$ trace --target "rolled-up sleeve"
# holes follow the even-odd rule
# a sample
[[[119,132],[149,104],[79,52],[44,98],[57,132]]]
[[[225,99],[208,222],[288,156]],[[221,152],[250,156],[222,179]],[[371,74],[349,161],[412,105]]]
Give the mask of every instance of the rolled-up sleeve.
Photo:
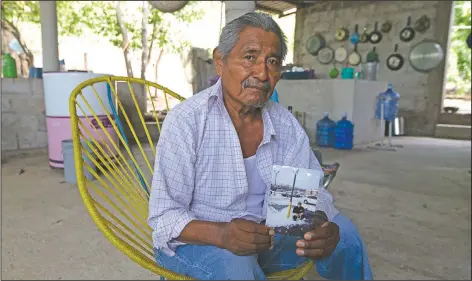
[[[181,111],[172,110],[166,117],[161,132],[157,146],[156,153],[149,205],[149,212],[148,223],[153,230],[152,236],[154,247],[161,249],[167,254],[171,256],[175,254],[175,248],[180,245],[185,244],[175,240],[181,233],[188,223],[196,219],[195,215],[188,210],[192,199],[192,194],[194,189],[195,173],[194,167],[196,158],[195,151],[195,139],[192,121]]]

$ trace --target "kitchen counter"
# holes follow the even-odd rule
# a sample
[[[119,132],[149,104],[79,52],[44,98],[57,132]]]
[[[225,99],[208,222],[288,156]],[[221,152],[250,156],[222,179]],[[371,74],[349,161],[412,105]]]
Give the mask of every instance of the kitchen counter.
[[[316,122],[322,118],[324,112],[328,112],[331,119],[337,122],[345,111],[350,121],[354,123],[354,145],[358,146],[382,140],[380,121],[375,118],[376,99],[379,93],[384,92],[387,88],[387,82],[381,81],[329,79],[330,80],[316,80],[280,80],[276,87],[279,97],[280,103],[286,107],[292,106],[294,111],[306,112],[305,129],[313,145],[315,142],[316,126]]]

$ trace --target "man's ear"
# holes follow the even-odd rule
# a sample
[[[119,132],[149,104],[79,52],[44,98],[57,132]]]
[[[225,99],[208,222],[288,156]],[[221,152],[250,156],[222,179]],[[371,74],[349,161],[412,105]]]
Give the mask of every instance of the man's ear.
[[[222,55],[217,48],[214,48],[213,53],[213,59],[215,66],[217,75],[221,77],[222,75],[223,63]]]

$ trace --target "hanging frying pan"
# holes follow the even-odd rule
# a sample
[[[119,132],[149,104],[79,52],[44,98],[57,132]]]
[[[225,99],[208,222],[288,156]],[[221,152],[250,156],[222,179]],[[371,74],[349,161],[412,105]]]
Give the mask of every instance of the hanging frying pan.
[[[353,52],[349,55],[348,59],[348,63],[352,66],[356,66],[360,64],[361,60],[361,56],[357,51],[357,43],[354,47],[354,48]]]
[[[356,24],[355,27],[354,32],[351,36],[350,39],[351,43],[355,45],[358,44],[360,38],[359,38],[360,36],[358,32],[358,24]]]
[[[369,33],[367,31],[368,28],[367,25],[366,25],[363,30],[362,34],[360,35],[359,40],[360,43],[364,43],[368,42],[369,37]]]
[[[403,57],[398,53],[398,44],[395,44],[394,51],[394,53],[389,56],[386,61],[386,64],[389,69],[393,71],[396,71],[402,68],[404,61]]]
[[[439,43],[435,41],[431,40],[423,40],[412,48],[409,55],[409,61],[413,69],[420,72],[426,73],[435,68],[440,64],[444,57],[443,49]]]
[[[400,33],[400,37],[401,41],[406,42],[408,42],[412,40],[415,36],[415,31],[411,26],[411,16],[408,17],[408,18],[406,27],[402,29]]]
[[[334,57],[336,62],[341,63],[345,62],[345,61],[347,58],[347,52],[345,48],[341,46],[342,47],[337,48],[335,51]]]
[[[392,26],[391,22],[387,20],[388,21],[383,22],[381,25],[380,29],[382,33],[389,33],[391,31],[392,27]]]
[[[319,33],[315,33],[313,36],[309,37],[306,43],[306,48],[307,52],[314,56],[315,56],[318,54],[319,50],[323,48],[325,45],[325,40],[323,36]]]
[[[369,42],[373,44],[375,44],[379,43],[382,39],[382,34],[378,29],[378,21],[377,23],[376,21],[374,30],[370,33],[369,38]]]
[[[328,74],[330,78],[334,79],[338,77],[339,73],[339,71],[336,66],[335,64],[334,64],[332,69],[330,70]]]
[[[430,19],[427,15],[423,15],[418,19],[417,19],[414,25],[414,29],[418,32],[420,33],[424,33],[430,26]]]
[[[332,62],[334,57],[334,50],[329,47],[325,47],[320,50],[319,51],[317,57],[318,61],[322,64],[328,64]]]
[[[345,28],[342,27],[337,30],[335,34],[335,39],[338,41],[344,41],[348,39],[349,37],[349,31]]]

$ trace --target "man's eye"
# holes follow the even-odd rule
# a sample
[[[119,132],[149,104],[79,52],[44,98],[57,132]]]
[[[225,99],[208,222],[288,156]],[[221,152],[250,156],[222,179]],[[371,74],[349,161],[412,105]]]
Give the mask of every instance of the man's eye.
[[[255,60],[255,56],[253,55],[247,55],[246,54],[245,59],[250,60],[250,61]]]
[[[274,65],[278,65],[279,63],[280,62],[276,59],[270,59],[268,60],[269,64]]]

